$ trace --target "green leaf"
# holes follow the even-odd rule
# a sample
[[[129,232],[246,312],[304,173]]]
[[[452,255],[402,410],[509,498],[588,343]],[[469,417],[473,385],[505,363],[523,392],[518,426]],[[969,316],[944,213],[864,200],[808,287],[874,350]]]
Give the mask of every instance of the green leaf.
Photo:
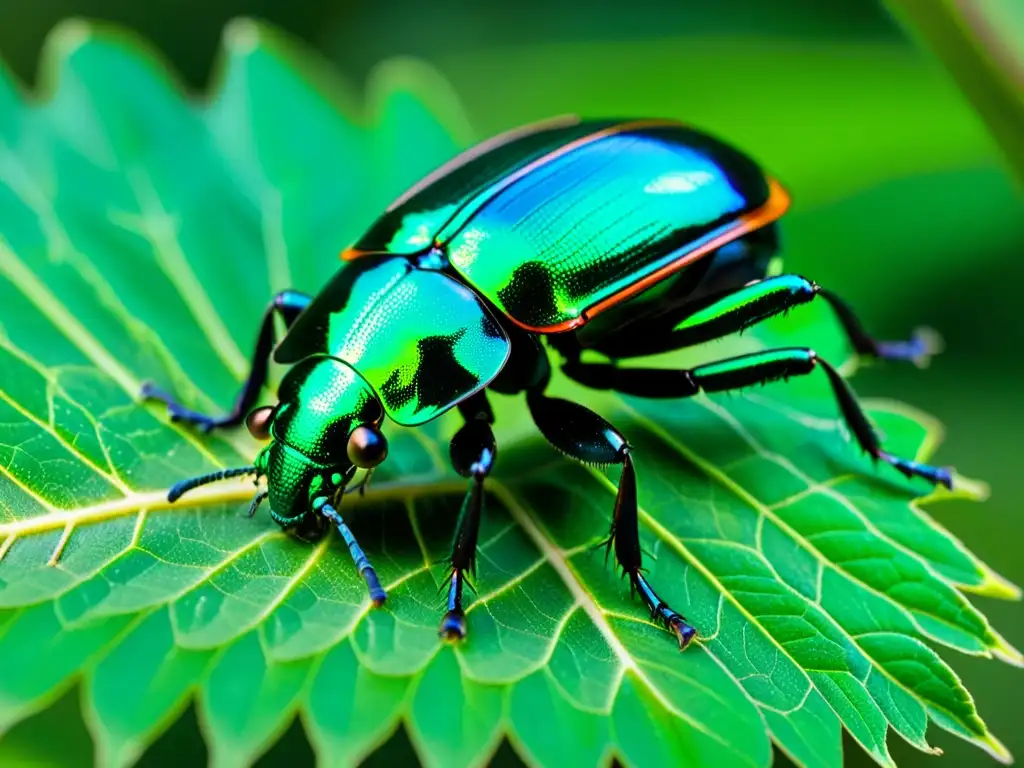
[[[248,765],[299,717],[325,765],[356,764],[404,722],[425,766],[482,765],[506,735],[528,763],[590,766],[616,755],[627,764],[768,765],[773,742],[802,766],[839,765],[844,728],[883,766],[889,729],[924,751],[930,721],[1007,760],[937,646],[1020,664],[1022,660],[964,594],[1014,598],[1019,594],[934,521],[914,498],[924,490],[864,462],[844,438],[824,381],[808,379],[738,397],[657,404],[580,392],[558,378],[554,390],[587,400],[617,423],[635,445],[649,576],[698,627],[702,639],[680,655],[594,548],[607,533],[617,476],[567,463],[538,438],[518,398],[496,397],[501,458],[488,498],[468,643],[450,647],[438,641],[439,586],[465,483],[447,467],[445,441],[457,424],[451,414],[417,431],[393,430],[392,454],[367,496],[344,509],[392,598],[375,611],[336,536],[312,546],[285,535],[266,517],[243,515],[253,487],[238,482],[207,486],[171,507],[165,489],[180,478],[250,461],[257,446],[243,434],[198,437],[137,396],[142,379],[160,380],[197,408],[223,409],[235,396],[265,301],[279,288],[315,291],[338,266],[336,255],[395,195],[469,141],[453,96],[436,76],[413,62],[391,62],[373,74],[365,109],[318,64],[267,29],[239,21],[227,30],[222,76],[207,102],[187,102],[151,52],[120,35],[76,23],[60,27],[45,52],[46,95],[34,103],[0,77],[0,408],[0,732],[49,704],[80,679],[84,713],[102,765],[129,765],[194,700],[214,765]],[[753,335],[673,356],[662,363],[679,365],[798,337],[835,361],[846,355],[830,315],[812,306]],[[894,451],[923,458],[937,445],[938,425],[906,407],[879,402],[870,409]],[[925,501],[981,495],[980,487],[960,477],[958,492],[933,492]]]

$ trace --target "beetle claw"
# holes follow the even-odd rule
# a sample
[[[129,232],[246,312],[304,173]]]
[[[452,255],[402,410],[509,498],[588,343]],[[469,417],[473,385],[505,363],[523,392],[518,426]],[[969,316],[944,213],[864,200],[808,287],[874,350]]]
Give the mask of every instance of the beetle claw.
[[[913,342],[920,348],[920,352],[910,359],[917,368],[926,368],[930,363],[932,357],[943,352],[945,345],[943,337],[933,328],[923,326],[914,330],[912,337]]]
[[[940,334],[935,330],[929,327],[918,327],[912,334],[909,340],[903,341],[883,341],[877,342],[877,355],[879,359],[909,361],[917,367],[922,369],[928,367],[933,356],[941,353],[944,349],[944,341]]]
[[[455,609],[447,612],[443,618],[440,626],[439,635],[443,640],[450,642],[462,641],[466,636],[466,626],[465,615],[462,610]]]
[[[676,636],[680,651],[685,650],[696,635],[695,628],[686,623],[678,614],[666,622],[668,627]]]

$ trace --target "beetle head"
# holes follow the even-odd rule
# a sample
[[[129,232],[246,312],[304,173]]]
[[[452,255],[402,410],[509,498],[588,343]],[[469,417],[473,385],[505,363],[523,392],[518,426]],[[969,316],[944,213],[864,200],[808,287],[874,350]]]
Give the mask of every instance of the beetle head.
[[[386,458],[389,445],[381,430],[383,410],[374,391],[351,366],[335,358],[315,357],[299,363],[287,374],[280,387],[278,405],[254,410],[245,421],[250,432],[257,439],[270,440],[256,460],[256,472],[267,479],[267,495],[273,519],[284,527],[294,527],[301,535],[314,536],[325,529],[327,523],[314,510],[325,500],[335,506],[359,469],[371,471]]]
[[[227,478],[248,475],[267,478],[267,491],[256,495],[250,508],[251,516],[265,498],[269,500],[272,518],[283,527],[294,528],[301,537],[312,538],[326,531],[327,521],[318,512],[327,502],[336,507],[355,474],[361,469],[369,473],[387,457],[387,441],[380,429],[385,413],[378,397],[366,381],[348,364],[332,357],[316,356],[304,360],[291,369],[280,385],[278,405],[254,409],[245,420],[252,437],[269,442],[259,454],[253,466],[222,470],[180,482],[168,492],[168,501],[173,502],[196,487]]]

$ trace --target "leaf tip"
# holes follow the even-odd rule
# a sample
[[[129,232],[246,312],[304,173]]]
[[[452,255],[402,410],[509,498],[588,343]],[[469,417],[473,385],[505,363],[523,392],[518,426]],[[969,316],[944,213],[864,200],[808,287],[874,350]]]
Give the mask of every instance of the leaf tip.
[[[961,589],[983,596],[997,599],[1017,601],[1023,597],[1021,588],[984,564],[981,564],[983,579],[978,585],[964,585]]]
[[[457,143],[463,146],[470,144],[476,136],[466,115],[460,98],[447,78],[432,65],[426,61],[413,56],[391,56],[378,63],[369,73],[366,86],[367,102],[378,115],[382,110],[382,105],[389,96],[397,92],[410,92],[417,95],[421,101],[432,109]]]
[[[238,55],[249,55],[258,48],[261,40],[261,32],[259,24],[255,20],[248,18],[236,18],[228,22],[224,28],[223,37],[225,48]]]
[[[970,478],[954,472],[952,480],[952,489],[939,485],[921,499],[922,503],[952,499],[962,499],[980,502],[984,502],[990,497],[991,491],[990,487],[985,481]]]
[[[68,58],[89,41],[94,32],[92,25],[83,18],[70,18],[61,21],[52,30],[47,40],[45,47],[49,48],[58,59]]]
[[[990,647],[993,656],[1003,661],[1016,667],[1024,667],[1024,655],[1001,636],[993,632],[995,641]]]
[[[989,485],[983,481],[970,478],[955,473],[953,479],[954,493],[962,495],[977,501],[986,501],[990,496],[991,490]]]
[[[976,743],[987,752],[1000,762],[1006,765],[1013,764],[1014,760],[1013,756],[1003,743],[990,733],[986,733],[983,737],[979,738]]]

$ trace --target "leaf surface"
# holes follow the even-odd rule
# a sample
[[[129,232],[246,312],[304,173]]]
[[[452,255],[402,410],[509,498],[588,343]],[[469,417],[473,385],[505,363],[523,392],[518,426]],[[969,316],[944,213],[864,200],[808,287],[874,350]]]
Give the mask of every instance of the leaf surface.
[[[644,545],[651,579],[698,628],[702,639],[680,655],[594,548],[607,534],[617,476],[567,463],[538,438],[517,398],[496,397],[501,460],[489,493],[468,642],[453,648],[437,641],[441,584],[464,484],[448,467],[446,441],[458,425],[450,414],[416,431],[393,430],[392,453],[366,498],[346,505],[345,513],[391,595],[386,609],[373,610],[337,536],[310,546],[283,533],[265,516],[244,517],[253,487],[242,482],[205,486],[171,507],[165,489],[182,478],[251,461],[257,446],[241,433],[199,437],[137,397],[142,380],[159,380],[196,408],[217,411],[234,400],[265,302],[285,286],[313,292],[340,266],[334,256],[395,196],[469,140],[449,90],[429,71],[406,61],[376,71],[365,110],[314,62],[269,31],[244,21],[228,28],[221,79],[206,102],[187,101],[150,51],[117,35],[75,23],[60,28],[47,47],[45,98],[34,102],[0,77],[0,395],[0,731],[45,706],[81,678],[85,713],[102,765],[131,764],[194,698],[215,765],[248,765],[299,716],[325,765],[353,765],[404,721],[425,766],[482,765],[506,735],[530,763],[589,766],[618,755],[627,765],[768,765],[773,742],[802,766],[839,765],[844,727],[882,765],[892,763],[885,742],[890,729],[924,751],[929,721],[1006,758],[937,646],[1020,664],[1021,659],[964,595],[1018,596],[913,500],[925,490],[861,460],[845,438],[823,380],[794,381],[745,395],[665,404],[586,394],[557,379],[555,393],[585,398],[620,427],[636,446]],[[831,317],[813,306],[751,335],[661,361],[681,365],[797,338],[838,362],[847,356]],[[935,447],[938,425],[905,407],[876,402],[871,411],[895,452],[925,458]],[[962,478],[960,496],[977,495]]]

